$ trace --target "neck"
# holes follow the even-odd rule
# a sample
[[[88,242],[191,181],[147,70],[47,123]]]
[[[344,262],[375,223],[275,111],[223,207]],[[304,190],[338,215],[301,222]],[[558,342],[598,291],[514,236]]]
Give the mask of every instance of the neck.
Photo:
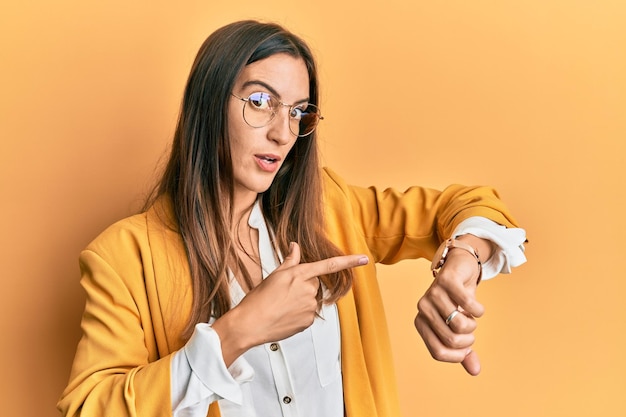
[[[249,241],[250,231],[249,222],[249,218],[256,201],[257,195],[248,193],[246,196],[237,198],[236,196],[233,206],[233,214],[231,228],[231,232],[233,237],[236,242]],[[249,243],[248,245],[244,245],[244,247],[250,247]]]
[[[241,194],[235,193],[234,197],[233,206],[233,221],[234,219],[233,227],[237,224],[244,220],[245,217],[246,223],[250,212],[251,212],[252,208],[258,197],[258,194],[248,192],[250,193]]]
[[[251,201],[247,200],[245,205],[237,205],[234,214],[232,229],[232,237],[236,248],[238,261],[235,262],[236,266],[233,272],[241,287],[246,293],[257,285],[262,281],[262,274],[258,243],[258,230],[249,226],[249,219],[256,199]],[[238,268],[243,268],[245,272],[240,269]]]

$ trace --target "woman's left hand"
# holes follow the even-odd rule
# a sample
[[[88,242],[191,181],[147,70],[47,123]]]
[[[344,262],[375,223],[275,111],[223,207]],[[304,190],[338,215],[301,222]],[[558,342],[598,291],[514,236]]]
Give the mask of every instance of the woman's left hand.
[[[478,356],[471,348],[475,341],[474,332],[477,327],[476,319],[484,315],[484,307],[476,300],[476,293],[478,273],[477,260],[473,255],[463,249],[453,248],[449,252],[444,265],[439,272],[429,288],[417,304],[418,312],[414,322],[416,328],[423,339],[432,357],[440,361],[456,363],[461,363],[467,372],[472,375],[478,375],[480,371],[480,362]],[[486,243],[486,257],[490,257],[491,247],[489,243],[472,236],[466,241],[476,247],[483,247]]]

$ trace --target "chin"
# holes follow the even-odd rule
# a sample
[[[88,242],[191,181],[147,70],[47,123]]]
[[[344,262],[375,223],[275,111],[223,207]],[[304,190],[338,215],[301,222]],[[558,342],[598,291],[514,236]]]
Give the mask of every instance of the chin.
[[[248,173],[248,175],[243,175],[239,176],[240,180],[235,176],[234,183],[236,193],[239,192],[243,194],[250,193],[260,194],[266,192],[272,184],[276,176],[276,172],[271,174],[255,172],[256,173]]]
[[[270,187],[273,181],[273,177],[271,181],[264,180],[262,181],[260,180],[258,181],[241,184],[241,189],[251,193],[260,194],[266,192]]]
[[[266,192],[270,187],[272,183],[271,181],[270,183],[269,183],[265,185],[259,186],[256,191],[257,194],[260,194]]]

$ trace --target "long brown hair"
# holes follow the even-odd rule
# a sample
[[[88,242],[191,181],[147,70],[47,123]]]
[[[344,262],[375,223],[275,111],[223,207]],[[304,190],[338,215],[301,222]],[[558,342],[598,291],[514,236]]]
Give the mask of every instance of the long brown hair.
[[[230,309],[228,274],[229,269],[241,271],[246,281],[251,281],[236,251],[230,232],[233,220],[233,170],[227,126],[227,102],[235,82],[245,66],[278,53],[285,53],[304,60],[309,74],[309,102],[317,105],[319,97],[317,69],[310,49],[303,40],[278,25],[253,21],[240,21],[222,27],[209,36],[200,49],[193,64],[186,87],[169,160],[162,177],[147,205],[153,203],[157,197],[164,196],[171,200],[175,219],[187,251],[191,274],[193,294],[192,312],[185,331],[186,336],[190,335],[196,323],[208,320],[211,315],[218,318]],[[288,155],[270,187],[261,197],[262,210],[269,227],[274,231],[276,248],[286,255],[289,242],[294,241],[300,244],[302,262],[310,262],[342,254],[325,236],[323,224],[322,194],[316,132],[306,137],[298,139]],[[352,281],[352,273],[348,270],[320,277],[328,289],[328,295],[324,302],[334,302],[349,289]]]

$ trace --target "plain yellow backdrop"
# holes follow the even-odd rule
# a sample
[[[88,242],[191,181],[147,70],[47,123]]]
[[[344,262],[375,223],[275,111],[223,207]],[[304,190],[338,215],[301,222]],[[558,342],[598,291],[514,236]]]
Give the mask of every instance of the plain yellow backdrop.
[[[626,291],[625,244],[626,74],[626,3],[619,0],[427,1],[228,1],[6,1],[0,3],[0,262],[3,288],[0,292],[1,354],[0,400],[3,416],[55,416],[54,405],[67,380],[84,300],[78,281],[77,253],[108,224],[137,210],[170,141],[185,80],[195,53],[206,36],[220,25],[246,17],[280,22],[310,42],[320,63],[324,120],[320,127],[324,161],[355,184],[403,187],[416,184],[440,188],[452,182],[494,185],[529,233],[528,264],[481,285],[478,293],[488,312],[480,321],[475,350],[482,356],[483,373],[475,378],[466,375],[460,366],[433,361],[412,326],[416,302],[430,282],[427,262],[420,260],[380,269],[404,416],[626,416],[626,316],[623,304]]]

